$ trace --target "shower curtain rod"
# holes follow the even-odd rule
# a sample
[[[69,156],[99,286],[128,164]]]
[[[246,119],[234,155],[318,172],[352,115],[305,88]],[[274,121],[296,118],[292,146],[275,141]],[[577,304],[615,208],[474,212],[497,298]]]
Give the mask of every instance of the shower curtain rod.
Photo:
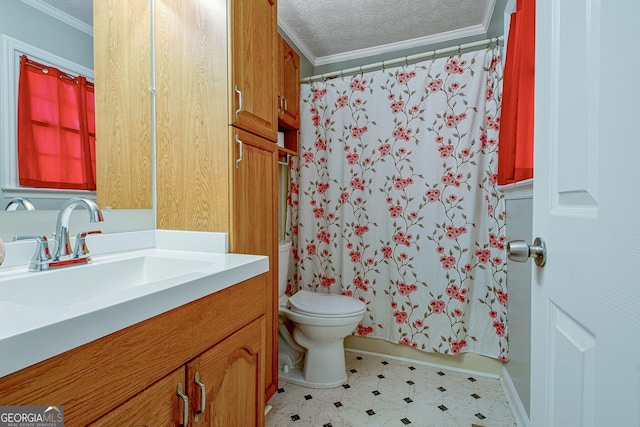
[[[487,39],[475,42],[433,50],[428,52],[411,55],[357,67],[350,68],[339,71],[325,73],[301,79],[301,83],[309,83],[313,81],[318,81],[336,77],[341,77],[358,72],[362,73],[363,71],[380,68],[384,68],[391,65],[402,63],[406,63],[427,58],[432,58],[438,55],[477,47],[494,43],[499,43],[504,41],[504,36]]]

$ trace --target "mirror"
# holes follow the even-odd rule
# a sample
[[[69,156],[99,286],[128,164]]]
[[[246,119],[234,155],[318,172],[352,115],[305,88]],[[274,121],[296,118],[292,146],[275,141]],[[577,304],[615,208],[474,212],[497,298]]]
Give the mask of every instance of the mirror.
[[[36,8],[46,7],[45,1],[23,0],[2,1],[2,11],[0,15],[0,39],[2,55],[1,61],[5,61],[6,43],[7,38],[15,39],[90,69],[94,69],[94,39],[91,28],[87,26],[85,32],[62,21],[70,17],[57,14],[55,10],[42,11]],[[5,191],[8,171],[3,162],[7,154],[5,145],[8,129],[4,97],[8,92],[3,70],[4,64],[0,61],[0,238],[9,243],[16,235],[51,235],[54,230],[55,221],[63,201],[82,192],[78,192],[53,198],[49,195],[39,195],[35,192],[24,189],[17,191]],[[155,209],[116,209],[112,211],[105,207],[101,206],[105,220],[100,227],[103,233],[111,233],[144,230],[151,230],[155,228]],[[26,211],[21,207],[14,211],[3,211],[6,205],[13,197],[26,197],[36,205],[37,211]],[[85,0],[76,3],[80,6],[93,4],[91,0]],[[72,221],[82,220],[84,215],[73,216]]]
[[[12,49],[12,41],[16,40],[43,52],[52,54],[91,70],[93,69],[93,31],[91,27],[80,25],[76,28],[63,20],[70,22],[69,17],[50,10],[45,13],[37,9],[47,7],[44,3],[31,5],[21,1],[12,1],[3,3],[3,11],[0,15],[0,31],[2,35],[4,58],[3,56],[2,70],[9,66],[6,50]],[[16,116],[3,107],[0,117],[0,128],[4,130],[0,137],[0,146],[2,153],[0,164],[0,210],[4,209],[11,199],[21,197],[29,199],[38,210],[58,210],[63,201],[74,196],[95,197],[94,192],[66,192],[53,195],[49,192],[32,189],[15,189],[14,178],[16,171],[4,164],[9,155],[8,140],[15,145],[15,140],[9,132],[15,132],[15,124],[12,128],[8,122],[14,122]],[[2,97],[8,97],[13,83],[8,81],[7,72],[2,72],[0,85]],[[2,99],[2,103],[10,107],[13,101]],[[21,205],[15,212],[24,212]]]

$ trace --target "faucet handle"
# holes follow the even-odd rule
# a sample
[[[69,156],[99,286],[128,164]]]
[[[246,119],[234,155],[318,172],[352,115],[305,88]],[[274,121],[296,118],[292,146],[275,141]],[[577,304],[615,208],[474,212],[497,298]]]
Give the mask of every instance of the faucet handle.
[[[18,236],[14,237],[14,241],[25,240],[36,240],[37,244],[36,249],[32,257],[31,262],[29,266],[29,271],[40,271],[48,269],[50,260],[52,258],[50,253],[48,244],[48,240],[46,236],[39,236]]]
[[[103,232],[100,230],[95,230],[93,231],[81,232],[77,234],[74,248],[72,258],[78,258],[81,256],[87,258],[87,262],[90,261],[90,257],[88,256],[89,252],[88,248],[86,244],[86,236],[96,234],[100,234]]]

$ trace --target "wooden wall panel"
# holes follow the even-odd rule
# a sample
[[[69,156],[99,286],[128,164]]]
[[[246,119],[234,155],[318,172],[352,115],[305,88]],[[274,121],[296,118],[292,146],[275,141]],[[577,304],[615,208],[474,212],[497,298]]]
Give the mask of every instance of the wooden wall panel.
[[[94,3],[94,51],[96,116],[97,194],[99,206],[132,209],[148,209],[152,207],[152,166],[150,100],[150,36],[149,23],[150,13],[148,1],[109,0]]]
[[[226,128],[227,106],[225,97],[227,85],[227,27],[225,14],[226,2],[220,0],[203,2],[179,0],[166,0],[157,2],[156,12],[157,145],[158,149],[157,167],[158,228],[204,231],[228,231],[229,221],[228,201],[229,197],[229,158]]]

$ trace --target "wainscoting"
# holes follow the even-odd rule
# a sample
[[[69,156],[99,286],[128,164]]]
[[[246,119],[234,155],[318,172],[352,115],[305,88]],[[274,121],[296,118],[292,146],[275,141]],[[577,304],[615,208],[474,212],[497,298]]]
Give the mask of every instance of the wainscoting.
[[[531,350],[531,294],[532,262],[520,263],[507,261],[508,316],[509,352],[509,362],[504,365],[501,375],[511,395],[510,397],[517,411],[519,422],[524,426],[529,426],[530,382]],[[507,241],[516,240],[523,240],[529,244],[533,243],[532,228],[533,188],[533,179],[508,185],[501,188],[504,194],[507,215],[506,226],[506,233]]]

